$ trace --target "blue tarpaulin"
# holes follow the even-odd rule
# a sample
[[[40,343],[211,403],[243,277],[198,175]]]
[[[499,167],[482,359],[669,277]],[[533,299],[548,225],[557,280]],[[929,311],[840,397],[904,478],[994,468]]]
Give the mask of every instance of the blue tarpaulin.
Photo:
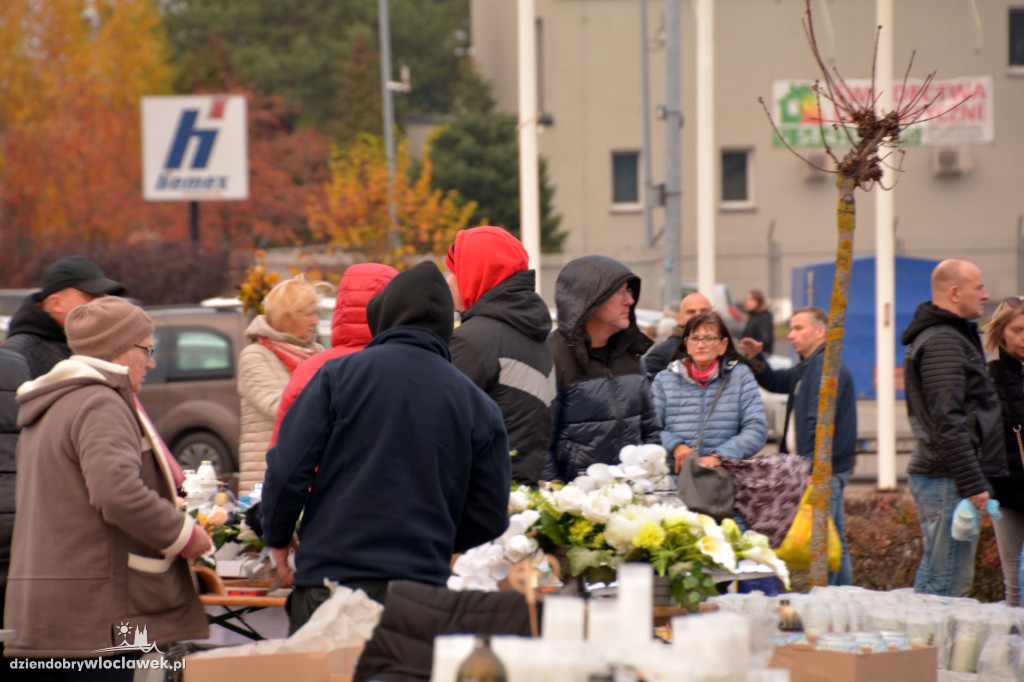
[[[842,357],[852,372],[858,399],[876,399],[875,296],[876,261],[874,256],[857,256],[853,260],[844,334]],[[918,304],[931,299],[930,282],[931,273],[939,261],[901,257],[895,257],[895,351],[897,399],[903,399],[902,367],[905,348],[899,341],[901,333],[908,325]],[[792,298],[794,309],[812,305],[829,311],[835,268],[835,262],[806,263],[792,269]]]

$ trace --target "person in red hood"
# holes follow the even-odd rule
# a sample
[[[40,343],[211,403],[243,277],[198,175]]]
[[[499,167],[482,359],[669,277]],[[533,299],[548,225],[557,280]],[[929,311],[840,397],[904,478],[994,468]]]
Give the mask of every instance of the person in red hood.
[[[455,329],[451,343],[452,363],[498,403],[508,433],[513,480],[521,484],[536,485],[545,465],[552,426],[552,407],[556,392],[554,365],[550,348],[546,341],[552,325],[549,310],[535,290],[535,272],[529,269],[529,260],[525,248],[515,237],[501,227],[483,226],[460,231],[448,252],[446,264],[451,273],[448,278],[456,310],[462,313],[460,326]]]
[[[391,266],[375,263],[364,263],[350,266],[345,272],[339,284],[331,326],[331,348],[308,358],[295,369],[282,395],[269,447],[273,447],[276,443],[281,421],[295,399],[309,381],[326,362],[363,349],[370,341],[372,337],[366,318],[366,306],[372,298],[382,291],[399,272]]]

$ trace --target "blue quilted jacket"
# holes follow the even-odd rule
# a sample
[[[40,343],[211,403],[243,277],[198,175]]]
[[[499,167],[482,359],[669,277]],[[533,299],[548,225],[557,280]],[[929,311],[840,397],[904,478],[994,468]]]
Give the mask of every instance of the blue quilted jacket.
[[[728,375],[727,383],[707,423],[698,453],[704,457],[715,453],[727,459],[746,459],[758,453],[766,443],[767,425],[757,383],[751,371],[745,364],[733,361],[726,364],[722,373],[710,381],[706,387],[702,387],[691,378],[681,360],[675,360],[655,377],[652,389],[656,412],[664,425],[661,435],[661,440],[671,459],[673,449],[680,444],[695,445],[723,378]]]

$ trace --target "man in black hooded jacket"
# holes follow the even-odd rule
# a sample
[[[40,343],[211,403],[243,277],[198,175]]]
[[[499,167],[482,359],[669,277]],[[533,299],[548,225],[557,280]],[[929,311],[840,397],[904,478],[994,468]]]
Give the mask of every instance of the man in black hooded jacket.
[[[637,328],[634,309],[640,290],[640,279],[621,263],[607,256],[589,255],[573,260],[564,266],[556,281],[555,299],[558,311],[558,328],[548,337],[555,363],[558,394],[556,401],[552,440],[544,479],[571,481],[593,463],[617,464],[621,447],[632,444],[660,443],[661,425],[655,411],[642,357],[653,342]]]
[[[961,498],[967,499],[980,511],[984,510],[991,493],[987,477],[1006,475],[1005,454],[1001,430],[1001,412],[998,398],[986,372],[986,363],[975,320],[982,316],[984,301],[989,298],[978,266],[963,259],[948,259],[936,266],[931,278],[932,301],[919,304],[900,341],[907,346],[904,364],[907,409],[916,440],[915,448],[908,466],[908,485],[917,505],[922,529],[923,555],[915,577],[914,588],[917,592],[950,596],[967,596],[973,580],[977,536],[961,542],[949,535],[954,509]]]
[[[297,520],[302,513],[293,590],[289,605],[292,632],[303,624],[329,594],[323,586],[325,578],[363,591],[382,602],[390,580],[405,579],[439,586],[447,584],[451,556],[493,539],[506,530],[510,480],[507,436],[497,404],[451,364],[449,348],[454,311],[451,293],[437,266],[426,261],[396,276],[367,306],[367,320],[374,339],[361,352],[328,361],[309,382],[283,418],[276,446],[269,451],[262,497],[263,533],[285,582],[293,579],[286,562]]]

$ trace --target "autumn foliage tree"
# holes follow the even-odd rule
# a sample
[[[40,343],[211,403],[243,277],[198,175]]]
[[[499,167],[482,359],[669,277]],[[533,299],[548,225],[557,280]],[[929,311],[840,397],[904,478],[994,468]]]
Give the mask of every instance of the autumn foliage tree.
[[[330,178],[325,185],[322,197],[312,197],[307,205],[310,228],[330,244],[350,252],[358,260],[388,263],[402,270],[407,264],[407,258],[419,255],[443,255],[459,230],[466,227],[476,206],[473,202],[460,207],[456,192],[431,188],[432,164],[428,147],[424,152],[417,177],[411,177],[408,147],[402,144],[396,156],[394,179],[390,182],[381,138],[364,133],[349,147],[335,151],[330,162]],[[399,244],[394,248],[389,242],[389,230],[397,229]],[[391,220],[391,205],[394,205],[395,221]]]
[[[123,240],[162,223],[160,208],[147,207],[140,196],[140,95],[167,93],[171,72],[167,62],[160,18],[150,0],[111,0],[47,2],[32,0],[3,0],[0,9],[0,155],[0,270],[15,266],[36,246],[81,241]]]

